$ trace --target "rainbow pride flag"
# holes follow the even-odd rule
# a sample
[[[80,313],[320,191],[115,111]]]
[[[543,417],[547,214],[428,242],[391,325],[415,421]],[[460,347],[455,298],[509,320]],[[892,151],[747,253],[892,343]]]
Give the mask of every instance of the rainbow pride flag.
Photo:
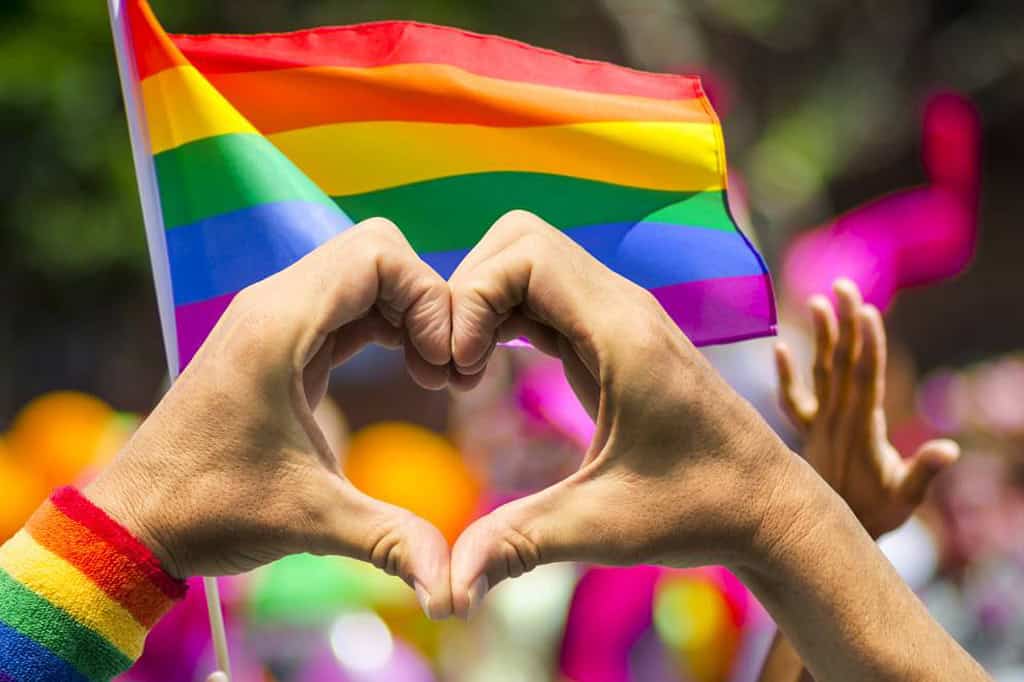
[[[237,291],[285,267],[354,222],[378,215],[394,220],[423,259],[446,278],[498,217],[514,207],[533,211],[563,231],[609,267],[651,291],[696,344],[718,343],[772,334],[776,319],[770,281],[762,260],[734,223],[727,208],[725,152],[720,125],[697,78],[639,72],[610,64],[578,59],[498,37],[400,20],[280,34],[167,36],[145,1],[112,0],[121,12],[113,12],[126,100],[169,353],[180,367],[187,363]]]

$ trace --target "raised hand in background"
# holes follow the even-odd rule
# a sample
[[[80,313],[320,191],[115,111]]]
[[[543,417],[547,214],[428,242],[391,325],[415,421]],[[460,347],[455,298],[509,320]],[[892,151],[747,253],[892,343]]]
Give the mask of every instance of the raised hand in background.
[[[883,407],[887,348],[884,326],[877,307],[863,302],[856,284],[842,278],[834,283],[839,317],[825,296],[813,296],[809,303],[815,338],[815,358],[813,364],[813,391],[797,378],[791,353],[783,342],[775,347],[780,402],[785,413],[804,439],[803,456],[846,502],[874,540],[906,522],[923,499],[933,478],[959,457],[959,447],[952,441],[943,439],[926,442],[912,457],[905,459],[888,440],[886,419]],[[805,674],[800,657],[780,632],[776,637],[762,671],[760,682],[793,682]]]
[[[803,456],[848,504],[873,539],[904,524],[922,500],[933,478],[959,457],[959,448],[954,441],[942,439],[927,442],[910,457],[905,459],[888,440],[886,419],[883,407],[887,350],[884,326],[878,308],[863,302],[855,283],[841,278],[833,284],[838,304],[838,316],[824,296],[813,296],[809,302],[815,337],[812,391],[797,378],[791,353],[783,342],[775,346],[781,405],[804,439]]]

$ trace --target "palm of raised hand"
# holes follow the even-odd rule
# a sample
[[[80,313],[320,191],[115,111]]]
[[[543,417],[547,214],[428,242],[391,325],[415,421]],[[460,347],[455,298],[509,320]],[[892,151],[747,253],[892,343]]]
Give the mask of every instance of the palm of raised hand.
[[[951,440],[937,440],[926,443],[910,459],[904,459],[888,440],[883,407],[886,352],[885,332],[879,312],[873,305],[863,303],[854,283],[840,279],[835,286],[839,312],[838,318],[825,297],[814,297],[810,303],[815,333],[814,388],[813,393],[796,380],[791,355],[782,343],[775,348],[780,381],[780,397],[784,411],[805,439],[804,456],[818,473],[841,495],[870,534],[875,538],[903,524],[922,500],[933,477],[958,457],[959,449]]]

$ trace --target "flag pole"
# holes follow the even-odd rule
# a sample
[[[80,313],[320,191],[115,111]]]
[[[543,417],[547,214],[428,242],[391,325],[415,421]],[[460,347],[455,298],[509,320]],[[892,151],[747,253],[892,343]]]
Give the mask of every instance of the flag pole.
[[[131,36],[125,21],[125,0],[107,0],[117,64],[129,130],[130,140],[152,269],[169,375],[173,383],[180,371],[173,301],[168,256],[154,164],[149,150],[148,133],[139,103],[140,97],[135,63],[130,46]],[[219,590],[216,579],[206,577],[203,581],[215,654],[218,668],[230,678],[230,663]]]

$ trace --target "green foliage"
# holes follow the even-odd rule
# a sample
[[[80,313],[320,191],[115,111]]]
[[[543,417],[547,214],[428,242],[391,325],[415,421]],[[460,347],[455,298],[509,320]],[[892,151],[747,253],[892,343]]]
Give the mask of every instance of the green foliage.
[[[0,140],[4,157],[0,169],[0,266],[9,271],[27,271],[58,283],[112,271],[127,272],[137,282],[149,277],[145,237],[105,3],[94,0],[5,0],[0,5]],[[326,23],[341,23],[401,16],[467,25],[480,24],[472,3],[450,0],[370,2],[262,3],[257,10],[248,2],[153,2],[168,29],[181,32],[286,30]]]
[[[21,4],[20,10],[8,7],[3,28],[14,26],[10,39],[0,40],[0,126],[5,152],[0,183],[8,197],[0,206],[0,219],[6,244],[5,257],[19,266],[57,277],[128,265],[141,275],[145,273],[145,247],[124,116],[121,105],[104,2],[48,1]]]

